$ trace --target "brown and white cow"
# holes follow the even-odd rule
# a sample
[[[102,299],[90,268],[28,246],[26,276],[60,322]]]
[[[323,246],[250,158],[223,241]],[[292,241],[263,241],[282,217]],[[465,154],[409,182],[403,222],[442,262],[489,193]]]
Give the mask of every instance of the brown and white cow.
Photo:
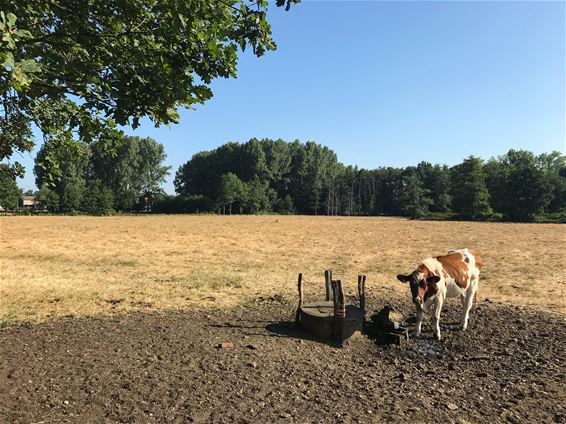
[[[424,313],[432,305],[434,331],[437,339],[441,339],[439,322],[442,306],[445,299],[449,298],[460,297],[463,307],[463,314],[459,327],[464,331],[467,327],[469,314],[479,283],[479,276],[482,265],[482,259],[476,251],[468,249],[449,251],[447,255],[427,258],[420,263],[414,272],[408,275],[397,275],[398,280],[402,282],[409,282],[411,290],[413,302],[416,306],[417,314],[416,326],[412,335],[419,337]]]

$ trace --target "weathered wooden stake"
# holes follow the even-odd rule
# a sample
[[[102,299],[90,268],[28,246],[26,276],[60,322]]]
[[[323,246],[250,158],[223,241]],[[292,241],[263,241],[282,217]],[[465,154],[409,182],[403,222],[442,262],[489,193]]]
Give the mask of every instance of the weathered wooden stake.
[[[344,337],[345,310],[345,303],[344,294],[342,289],[342,285],[340,280],[335,280],[337,281],[332,281],[332,283],[334,294],[334,339],[337,344],[341,346],[343,345]]]
[[[358,290],[359,298],[360,310],[361,310],[364,317],[365,317],[365,301],[366,303],[365,294],[365,288],[366,276],[364,275],[359,275],[358,278]]]
[[[366,275],[363,275],[363,311],[364,317],[365,319],[366,305],[366,291],[365,293],[366,285]]]
[[[329,301],[331,300],[331,296],[332,276],[332,271],[330,270],[326,270],[324,271],[325,277],[325,282],[326,296],[325,300]]]
[[[334,309],[336,309],[337,305],[337,282],[336,280],[332,280],[331,282],[331,286],[332,294],[331,292],[333,304]]]
[[[366,301],[365,296],[365,286],[366,276],[364,275],[358,275],[358,290],[359,298],[360,310],[362,314],[362,333],[364,333],[365,321],[365,305]]]
[[[296,313],[295,321],[295,325],[298,326],[299,324],[301,309],[303,305],[303,290],[302,273],[298,273],[298,282],[299,300],[299,304]]]

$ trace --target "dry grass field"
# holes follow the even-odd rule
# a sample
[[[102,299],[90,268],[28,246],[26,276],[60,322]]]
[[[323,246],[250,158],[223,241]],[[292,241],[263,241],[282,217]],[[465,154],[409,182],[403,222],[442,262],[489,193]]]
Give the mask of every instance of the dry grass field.
[[[306,295],[323,294],[322,273],[325,268],[332,268],[335,278],[346,281],[346,290],[353,292],[357,273],[366,273],[369,296],[386,298],[406,294],[407,288],[395,279],[397,273],[411,271],[419,260],[428,255],[442,254],[453,248],[472,247],[482,252],[485,264],[478,299],[522,305],[565,315],[565,254],[566,226],[557,225],[454,222],[423,222],[392,218],[252,216],[126,216],[118,217],[0,217],[0,324],[18,321],[41,321],[54,317],[125,313],[135,310],[160,310],[228,307],[247,302],[261,296],[295,296],[297,272],[305,273]]]

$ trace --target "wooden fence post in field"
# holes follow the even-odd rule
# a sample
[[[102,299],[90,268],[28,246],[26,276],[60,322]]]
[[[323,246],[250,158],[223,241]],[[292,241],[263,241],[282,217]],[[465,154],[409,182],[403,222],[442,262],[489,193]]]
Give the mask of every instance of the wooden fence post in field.
[[[301,309],[303,305],[303,288],[302,273],[298,273],[298,282],[299,300],[299,304],[296,312],[295,321],[295,325],[298,326],[299,324]]]
[[[359,303],[360,309],[362,316],[362,333],[364,333],[365,319],[365,305],[366,301],[365,296],[365,288],[366,276],[364,275],[358,275],[358,285]]]
[[[345,312],[345,303],[344,294],[342,288],[342,284],[340,280],[332,281],[333,292],[334,296],[334,338],[335,342],[341,346],[343,345],[344,337]]]
[[[332,271],[330,270],[325,270],[324,275],[325,273],[325,284],[326,296],[325,300],[330,302],[331,298],[330,295],[332,283]]]

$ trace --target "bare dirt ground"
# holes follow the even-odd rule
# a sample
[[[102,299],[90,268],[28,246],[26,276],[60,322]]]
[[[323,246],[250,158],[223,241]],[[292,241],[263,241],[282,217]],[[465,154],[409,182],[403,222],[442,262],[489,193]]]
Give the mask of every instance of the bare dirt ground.
[[[165,423],[199,422],[204,423],[362,423],[407,422],[469,423],[484,422],[539,423],[566,422],[566,359],[565,326],[562,318],[537,311],[487,303],[473,309],[469,329],[465,332],[456,331],[460,307],[458,302],[449,302],[443,314],[443,340],[438,342],[432,338],[431,327],[425,326],[421,339],[412,339],[400,348],[385,348],[362,336],[352,337],[341,350],[312,338],[292,326],[293,305],[281,297],[258,298],[246,307],[205,312],[133,313],[128,316],[96,318],[70,318],[39,324],[19,324],[0,329],[0,422],[11,423]],[[233,349],[216,349],[220,342],[233,342]],[[372,299],[369,310],[380,309],[382,304]],[[409,316],[411,311],[400,302],[396,305]]]

